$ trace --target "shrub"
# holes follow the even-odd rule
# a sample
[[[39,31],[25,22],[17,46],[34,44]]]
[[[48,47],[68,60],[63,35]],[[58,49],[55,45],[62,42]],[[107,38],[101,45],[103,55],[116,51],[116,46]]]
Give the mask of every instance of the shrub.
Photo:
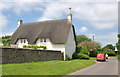
[[[70,58],[67,54],[66,57],[66,61],[70,60]]]
[[[115,56],[116,55],[114,51],[111,51],[107,52],[101,52],[99,53],[108,54],[108,56]]]
[[[92,50],[94,51],[90,51],[90,57],[96,57],[96,56],[98,53],[98,51],[96,50]]]
[[[26,44],[25,46],[24,44],[23,48],[27,48]]]
[[[85,54],[81,53],[79,53],[77,55],[79,60],[80,59],[89,59],[89,56]]]
[[[81,51],[82,47],[83,46],[78,45],[76,48],[76,52],[79,53]]]
[[[35,49],[40,48],[46,49],[46,46],[41,46],[31,45],[27,45],[29,46],[24,45],[23,48],[31,48]]]
[[[78,58],[77,54],[79,53],[75,52],[72,54],[72,58],[74,59],[78,59]]]
[[[82,47],[81,50],[81,52],[79,52],[85,54],[89,56],[90,54],[90,53],[87,48],[88,47]]]
[[[120,60],[120,55],[117,56],[118,60]]]

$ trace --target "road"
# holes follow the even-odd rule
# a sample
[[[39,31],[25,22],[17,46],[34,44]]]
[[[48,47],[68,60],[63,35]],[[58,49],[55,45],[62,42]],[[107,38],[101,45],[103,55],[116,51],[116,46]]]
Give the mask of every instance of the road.
[[[108,62],[98,62],[95,64],[86,68],[72,73],[68,74],[69,75],[118,75],[118,61],[116,57],[109,57]]]

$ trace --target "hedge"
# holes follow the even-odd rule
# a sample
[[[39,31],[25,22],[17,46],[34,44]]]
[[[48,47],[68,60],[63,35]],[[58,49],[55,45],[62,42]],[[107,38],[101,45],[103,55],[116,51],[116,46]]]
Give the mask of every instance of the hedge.
[[[89,56],[85,54],[81,53],[79,53],[77,55],[79,60],[80,59],[89,59]]]
[[[114,51],[111,51],[107,52],[101,52],[99,53],[108,54],[108,56],[116,56],[115,52]]]
[[[41,48],[46,49],[46,46],[42,46],[30,45],[26,46],[28,45],[24,45],[23,48],[31,48],[36,49]]]

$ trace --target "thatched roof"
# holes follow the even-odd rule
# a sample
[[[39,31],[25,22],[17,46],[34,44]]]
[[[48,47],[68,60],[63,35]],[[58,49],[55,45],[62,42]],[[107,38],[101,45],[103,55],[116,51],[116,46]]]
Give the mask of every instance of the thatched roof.
[[[38,22],[28,23],[24,23],[20,26],[17,28],[17,30],[13,33],[12,38],[12,44],[15,44],[16,43],[18,39],[22,38],[27,39],[28,43],[30,44],[34,44],[38,38],[49,38],[52,43],[66,43],[69,33],[71,26],[70,22],[66,19],[61,19],[63,20],[54,20],[46,21]]]

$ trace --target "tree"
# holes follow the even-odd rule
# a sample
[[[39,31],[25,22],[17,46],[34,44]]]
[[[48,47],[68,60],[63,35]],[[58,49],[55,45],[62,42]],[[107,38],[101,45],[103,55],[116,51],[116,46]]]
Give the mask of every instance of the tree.
[[[76,40],[78,45],[79,43],[85,41],[86,40],[90,42],[93,40],[84,35],[78,35],[77,37],[76,35]]]
[[[115,50],[115,47],[111,44],[109,44],[104,47],[112,50]]]
[[[2,36],[2,38],[0,39],[4,47],[5,46],[10,46],[11,40],[11,36],[7,35],[8,36]]]
[[[120,34],[116,35],[118,36],[118,43],[116,43],[116,48],[117,46],[118,51],[120,51]]]
[[[85,41],[82,42],[78,44],[78,45],[87,47],[88,51],[93,51],[94,50],[101,51],[101,47],[102,45],[98,42],[90,42],[85,40]]]

